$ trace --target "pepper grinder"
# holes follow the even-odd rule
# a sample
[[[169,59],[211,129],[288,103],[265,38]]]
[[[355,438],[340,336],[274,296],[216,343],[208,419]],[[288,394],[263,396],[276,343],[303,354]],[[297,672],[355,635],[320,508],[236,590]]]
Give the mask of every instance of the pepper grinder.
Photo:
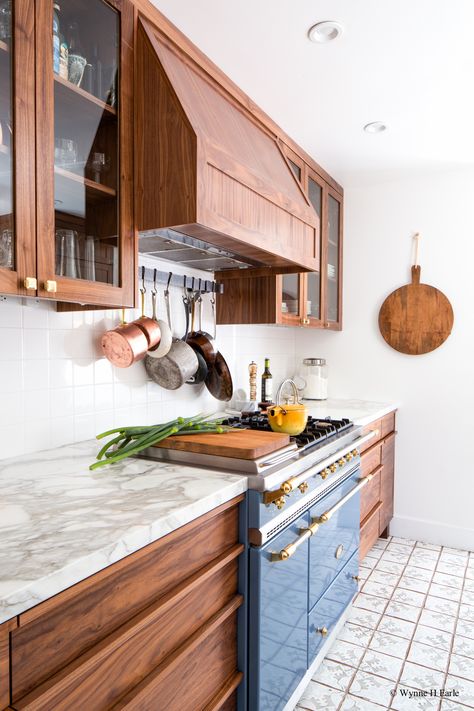
[[[249,365],[249,369],[250,397],[250,401],[256,402],[257,398],[257,365],[253,360]]]

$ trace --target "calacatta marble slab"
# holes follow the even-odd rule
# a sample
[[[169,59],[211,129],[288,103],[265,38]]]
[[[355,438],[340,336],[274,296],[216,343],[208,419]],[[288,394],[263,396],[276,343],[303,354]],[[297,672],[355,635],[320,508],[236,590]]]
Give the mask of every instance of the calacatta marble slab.
[[[29,455],[0,461],[0,623],[30,608],[165,535],[247,490],[246,476],[182,465],[135,459],[93,472],[88,469],[98,450],[97,441],[90,441]]]
[[[315,417],[331,417],[335,419],[347,418],[353,421],[357,425],[364,426],[398,409],[398,404],[368,401],[355,399],[328,399],[323,401],[303,400],[309,414]]]

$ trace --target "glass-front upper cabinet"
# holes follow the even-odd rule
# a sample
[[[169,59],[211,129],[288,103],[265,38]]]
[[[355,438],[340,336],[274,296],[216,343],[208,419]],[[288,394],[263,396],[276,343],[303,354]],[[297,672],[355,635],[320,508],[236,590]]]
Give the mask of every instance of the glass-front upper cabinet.
[[[38,126],[38,233],[42,243],[38,257],[39,294],[58,300],[107,305],[133,305],[133,274],[132,156],[133,133],[132,96],[133,64],[132,56],[133,18],[129,4],[120,0],[59,0],[39,4],[37,20],[39,29],[38,66],[42,68],[38,78],[38,116],[45,127]]]
[[[342,198],[334,191],[328,188],[327,203],[327,246],[326,273],[325,277],[327,282],[326,293],[326,327],[341,328],[341,319],[342,269],[342,222],[343,218],[342,209]]]
[[[300,325],[301,321],[301,306],[303,298],[303,282],[300,274],[285,274],[287,275],[277,276],[277,294],[281,296],[280,310],[281,314],[280,318],[280,322],[290,325]]]
[[[322,314],[323,298],[322,289],[321,272],[312,272],[304,275],[305,283],[305,289],[304,302],[306,317],[309,321],[309,325],[319,325],[322,319]],[[323,183],[314,172],[308,169],[308,177],[307,190],[308,197],[312,205],[320,220],[320,224],[323,225]],[[323,269],[323,253],[322,248],[324,235],[321,229],[320,252],[320,261],[321,269]]]
[[[21,0],[0,0],[0,293],[27,293],[27,289],[36,291],[34,202],[34,172],[28,169],[34,162],[34,3]]]

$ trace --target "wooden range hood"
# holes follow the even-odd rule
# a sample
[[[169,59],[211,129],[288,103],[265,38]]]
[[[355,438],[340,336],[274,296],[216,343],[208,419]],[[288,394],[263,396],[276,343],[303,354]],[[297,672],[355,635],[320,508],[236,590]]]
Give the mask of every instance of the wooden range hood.
[[[276,272],[319,271],[320,222],[294,175],[276,137],[267,129],[188,55],[146,19],[139,18],[136,46],[136,162],[137,168],[136,215],[139,234],[139,252],[212,271],[242,267],[267,267]]]

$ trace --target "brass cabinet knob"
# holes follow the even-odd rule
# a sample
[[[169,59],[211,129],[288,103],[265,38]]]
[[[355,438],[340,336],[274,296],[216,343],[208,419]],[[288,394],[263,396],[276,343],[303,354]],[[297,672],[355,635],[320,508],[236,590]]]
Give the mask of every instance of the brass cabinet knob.
[[[329,468],[332,473],[336,472],[337,470],[337,465],[336,463],[332,463]]]
[[[338,464],[341,468],[345,466],[346,462],[344,458],[342,458],[338,460]]]
[[[278,509],[281,510],[284,506],[286,502],[285,497],[283,496],[275,500],[275,504]]]
[[[37,290],[37,279],[33,277],[26,277],[24,280],[23,284],[25,289],[28,290]]]
[[[301,493],[303,494],[308,490],[309,486],[307,482],[302,482],[298,487]]]
[[[320,475],[323,480],[327,478],[329,476],[330,472],[328,468],[324,468],[320,473]]]
[[[310,319],[306,318],[301,318],[300,321],[301,324],[304,325],[309,325],[310,321]]]
[[[320,636],[327,636],[328,632],[328,629],[324,626],[320,628],[315,629],[317,630],[315,631],[320,634],[322,635]]]
[[[43,287],[46,292],[51,293],[55,293],[57,290],[57,282],[54,280],[46,280],[44,283]]]
[[[357,582],[360,582],[361,578],[359,577],[361,576],[356,575],[352,576],[352,579]]]

